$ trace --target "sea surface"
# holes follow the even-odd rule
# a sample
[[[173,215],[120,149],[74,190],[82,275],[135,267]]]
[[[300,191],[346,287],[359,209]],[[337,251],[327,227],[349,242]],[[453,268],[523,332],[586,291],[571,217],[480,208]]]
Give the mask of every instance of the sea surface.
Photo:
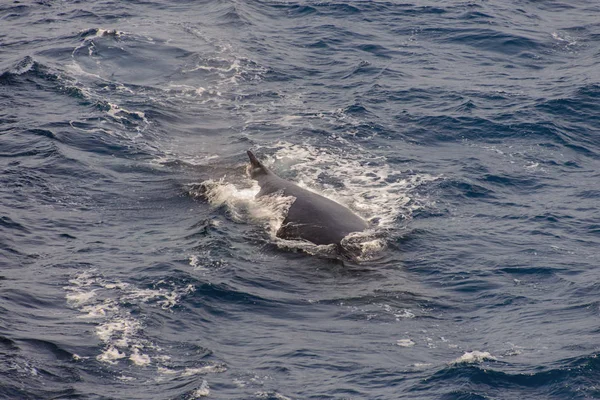
[[[592,399],[600,396],[600,2],[587,0],[427,1],[316,1],[168,0],[96,1],[5,0],[0,5],[0,399]],[[277,196],[256,200],[257,186],[246,173],[248,148],[279,175],[347,206],[371,224],[371,229],[353,242],[360,255],[344,260],[312,244],[275,238],[290,200]]]

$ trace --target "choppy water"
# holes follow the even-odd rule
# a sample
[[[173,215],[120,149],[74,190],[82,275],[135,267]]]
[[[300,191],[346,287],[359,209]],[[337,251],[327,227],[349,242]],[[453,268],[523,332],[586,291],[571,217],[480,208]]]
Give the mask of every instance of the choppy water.
[[[600,241],[600,5],[587,1],[312,2],[272,1],[69,1],[4,2],[0,9],[0,392],[2,399],[398,399],[587,399],[600,397],[599,247]],[[256,188],[245,175],[246,149],[253,148],[277,173],[346,204],[377,227],[361,261],[342,265],[272,238],[285,202],[256,203]]]

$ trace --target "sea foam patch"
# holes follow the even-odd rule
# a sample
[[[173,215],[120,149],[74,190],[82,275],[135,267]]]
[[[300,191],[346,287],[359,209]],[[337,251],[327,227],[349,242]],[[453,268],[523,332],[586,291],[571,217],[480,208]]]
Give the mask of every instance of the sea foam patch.
[[[410,339],[401,339],[397,340],[396,344],[401,347],[413,347],[415,344],[415,342]]]
[[[260,189],[256,182],[248,182],[249,186],[244,186],[226,182],[223,178],[219,180],[208,180],[201,183],[201,191],[191,190],[190,193],[196,196],[201,195],[205,197],[213,207],[218,207],[225,206],[228,211],[231,218],[237,222],[250,222],[263,224],[274,238],[277,231],[281,226],[289,208],[293,204],[294,198],[275,194],[258,198],[256,196]]]
[[[451,362],[451,364],[474,363],[480,363],[487,360],[494,361],[498,359],[489,353],[490,352],[473,351],[471,352],[466,352],[461,356]]]
[[[160,361],[165,359],[161,349],[150,340],[145,334],[143,320],[138,316],[134,316],[125,304],[148,304],[155,305],[165,310],[170,310],[180,301],[181,297],[195,291],[193,284],[182,287],[143,289],[136,286],[116,279],[112,280],[104,277],[94,270],[78,272],[73,278],[69,280],[69,285],[64,287],[68,304],[81,312],[80,318],[91,320],[96,325],[95,333],[102,344],[102,352],[95,358],[102,362],[115,364],[122,360],[128,360],[133,364],[139,366],[149,366],[154,360]],[[167,283],[163,281],[158,281],[156,286]]]
[[[204,381],[203,379],[202,383],[199,388],[194,391],[191,398],[198,398],[205,397],[209,396],[210,392],[210,387],[205,379]]]

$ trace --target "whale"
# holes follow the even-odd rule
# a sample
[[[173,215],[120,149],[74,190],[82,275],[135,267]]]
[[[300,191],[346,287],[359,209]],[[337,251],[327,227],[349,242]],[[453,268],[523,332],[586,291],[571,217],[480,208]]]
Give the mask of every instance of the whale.
[[[293,197],[294,199],[281,226],[275,235],[281,239],[296,240],[305,240],[318,245],[327,245],[334,244],[341,253],[341,240],[352,233],[365,231],[369,226],[363,219],[344,206],[334,201],[295,184],[278,176],[263,165],[249,149],[247,153],[250,160],[248,171],[251,178],[257,181],[260,189],[256,197],[266,196],[272,194],[280,194]]]

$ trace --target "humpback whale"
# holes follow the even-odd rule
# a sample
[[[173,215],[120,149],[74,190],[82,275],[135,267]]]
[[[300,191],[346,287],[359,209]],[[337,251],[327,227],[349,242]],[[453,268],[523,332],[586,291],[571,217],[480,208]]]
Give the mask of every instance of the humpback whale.
[[[247,151],[250,161],[249,171],[250,177],[256,180],[261,188],[257,197],[279,192],[286,196],[291,196],[295,198],[281,227],[275,235],[283,239],[303,239],[318,245],[336,244],[340,251],[340,241],[349,234],[355,232],[362,232],[368,228],[368,224],[346,207],[336,202],[301,187],[291,182],[281,178],[265,167],[255,156],[251,151]]]

